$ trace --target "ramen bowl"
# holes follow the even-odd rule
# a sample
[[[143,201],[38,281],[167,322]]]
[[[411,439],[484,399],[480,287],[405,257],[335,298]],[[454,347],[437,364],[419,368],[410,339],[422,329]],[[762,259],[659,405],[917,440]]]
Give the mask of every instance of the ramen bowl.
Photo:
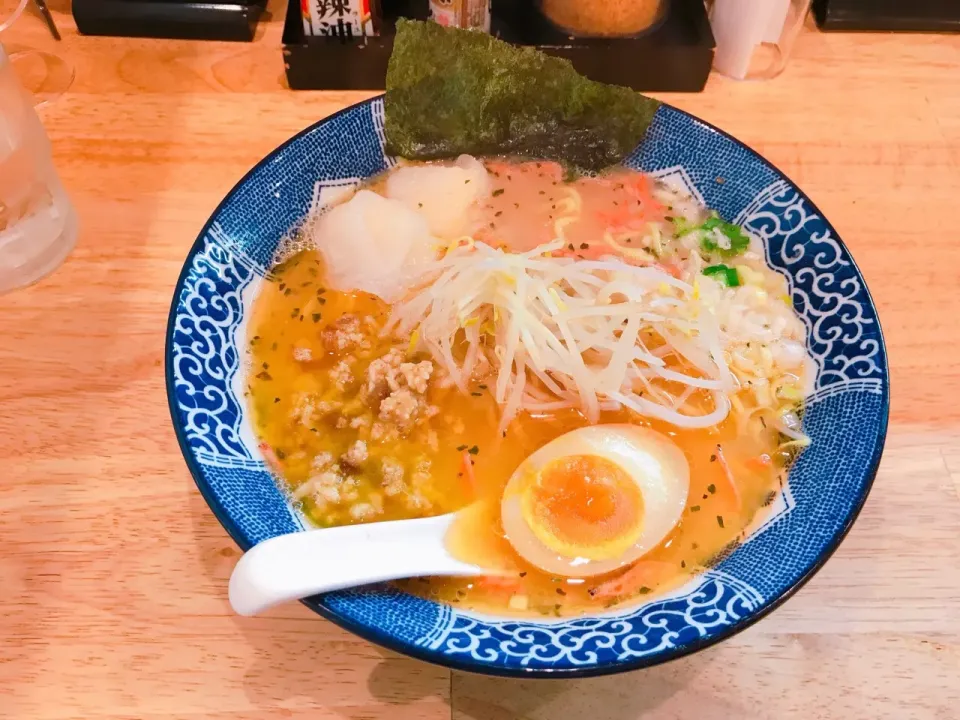
[[[498,675],[561,677],[599,675],[646,667],[686,655],[730,637],[773,611],[813,576],[837,548],[858,515],[876,474],[887,427],[889,387],[886,353],[876,310],[859,270],[832,226],[800,189],[764,159],[725,133],[675,108],[661,106],[644,140],[624,162],[680,187],[763,240],[767,263],[787,278],[794,308],[806,324],[808,348],[816,363],[813,392],[806,398],[803,425],[812,442],[792,466],[787,480],[735,549],[683,586],[644,602],[573,618],[531,619],[475,613],[411,595],[391,586],[356,589],[305,599],[305,604],[324,617],[370,641],[417,658],[458,669]],[[243,345],[252,302],[282,239],[304,217],[319,192],[377,175],[395,163],[384,152],[382,97],[347,108],[294,136],[252,169],[222,201],[191,248],[175,290],[167,328],[166,379],[172,419],[186,462],[211,510],[243,550],[276,535],[304,530],[310,525],[277,485],[258,449],[243,395]]]

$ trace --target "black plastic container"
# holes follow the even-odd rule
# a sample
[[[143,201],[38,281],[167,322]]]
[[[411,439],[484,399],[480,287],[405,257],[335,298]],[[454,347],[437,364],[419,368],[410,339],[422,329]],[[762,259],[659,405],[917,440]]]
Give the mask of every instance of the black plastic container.
[[[549,54],[569,59],[578,71],[595,80],[626,86],[640,91],[679,92],[700,92],[704,87],[713,61],[714,41],[702,0],[672,0],[661,21],[648,31],[631,38],[576,38],[563,34],[541,15],[533,0],[494,0],[492,8],[492,34],[519,45],[532,45]],[[427,16],[427,0],[402,0],[395,4],[384,2],[383,35],[364,38],[313,37],[304,34],[299,4],[292,1],[288,6],[283,35],[283,50],[288,83],[292,89],[378,90],[384,88],[387,63],[393,47],[393,29],[398,16],[422,19]]]
[[[98,35],[206,40],[253,41],[256,25],[266,6],[266,0],[233,0],[229,2],[211,2],[175,0],[73,0],[72,11],[79,31],[86,35]]]
[[[815,0],[813,9],[819,27],[824,30],[852,31],[960,32],[960,0]]]

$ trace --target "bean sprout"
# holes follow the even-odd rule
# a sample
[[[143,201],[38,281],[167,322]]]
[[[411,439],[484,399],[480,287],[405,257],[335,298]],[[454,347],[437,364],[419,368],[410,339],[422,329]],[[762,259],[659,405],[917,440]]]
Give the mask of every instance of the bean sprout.
[[[723,421],[731,409],[728,395],[739,387],[725,360],[720,328],[710,309],[701,303],[695,287],[654,266],[635,267],[611,256],[589,261],[551,255],[565,244],[559,239],[524,253],[508,253],[480,242],[454,248],[417,281],[418,290],[396,305],[384,332],[412,338],[431,353],[461,390],[466,391],[479,355],[486,354],[498,372],[493,395],[502,409],[501,430],[521,411],[539,412],[577,407],[592,424],[598,422],[601,410],[621,407],[686,428],[706,428]]]

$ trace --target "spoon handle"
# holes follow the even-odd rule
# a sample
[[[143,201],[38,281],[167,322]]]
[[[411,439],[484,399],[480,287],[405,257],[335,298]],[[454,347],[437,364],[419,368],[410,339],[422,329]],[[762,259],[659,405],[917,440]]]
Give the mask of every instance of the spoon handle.
[[[432,575],[465,576],[486,574],[482,568],[458,561],[447,552],[443,540],[455,515],[450,514],[429,518],[375,523],[305,531],[279,536],[260,543],[245,553],[234,569],[229,582],[229,601],[239,615],[254,615],[277,604],[345,588],[402,578]]]

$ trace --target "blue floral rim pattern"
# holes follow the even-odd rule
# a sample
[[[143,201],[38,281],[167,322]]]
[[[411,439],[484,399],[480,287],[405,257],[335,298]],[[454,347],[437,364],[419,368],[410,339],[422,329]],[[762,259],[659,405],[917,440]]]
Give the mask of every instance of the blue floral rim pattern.
[[[640,668],[683,656],[742,630],[782,603],[823,565],[847,533],[867,497],[882,453],[889,409],[889,384],[886,352],[876,311],[860,272],[832,227],[804,194],[760,156],[731,137],[681,111],[663,105],[643,142],[624,163],[681,185],[726,218],[744,225],[764,240],[769,265],[787,277],[795,307],[807,325],[808,341],[817,363],[816,391],[808,398],[803,424],[814,443],[792,468],[787,483],[744,542],[717,565],[678,590],[643,604],[581,618],[550,621],[484,616],[421,599],[389,587],[347,591],[309,599],[305,603],[325,617],[371,641],[424,660],[475,672],[521,676],[588,676]],[[274,535],[304,529],[304,519],[279,490],[256,449],[239,392],[243,318],[259,283],[271,281],[267,268],[282,238],[303,218],[316,192],[378,174],[394,162],[383,153],[383,103],[381,97],[351,107],[300,132],[252,169],[221,202],[189,253],[173,297],[167,331],[166,378],[171,415],[183,454],[200,490],[218,519],[243,550]]]

